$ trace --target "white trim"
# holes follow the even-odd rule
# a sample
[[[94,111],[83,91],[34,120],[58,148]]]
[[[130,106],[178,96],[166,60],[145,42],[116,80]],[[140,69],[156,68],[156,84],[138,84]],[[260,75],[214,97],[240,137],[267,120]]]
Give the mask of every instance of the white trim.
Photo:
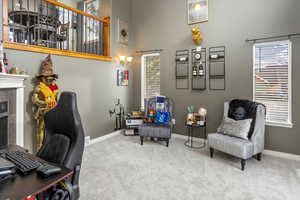
[[[292,117],[292,42],[289,40],[283,40],[279,41],[275,41],[269,42],[257,43],[253,45],[253,91],[253,101],[257,100],[256,99],[255,93],[256,95],[256,87],[255,67],[256,59],[255,55],[255,50],[256,46],[259,46],[269,44],[288,44],[288,54],[289,59],[288,68],[288,121],[286,122],[280,122],[266,121],[266,125],[271,126],[281,127],[286,128],[293,128]]]
[[[24,112],[25,108],[24,103],[24,86],[25,88],[24,81],[30,76],[26,75],[17,75],[0,73],[0,89],[16,89],[16,144],[22,147],[24,147]]]
[[[269,155],[273,156],[287,159],[291,160],[300,161],[300,155],[292,154],[281,152],[269,150],[265,150],[264,149],[263,154],[268,155]]]
[[[122,130],[118,130],[118,131],[113,132],[106,135],[95,138],[90,140],[89,144],[86,144],[86,148],[88,146],[90,146],[94,144],[98,143],[110,138],[121,134]]]
[[[266,121],[266,125],[269,126],[281,127],[286,128],[293,128],[293,123],[287,123],[281,122],[283,123],[279,122]]]

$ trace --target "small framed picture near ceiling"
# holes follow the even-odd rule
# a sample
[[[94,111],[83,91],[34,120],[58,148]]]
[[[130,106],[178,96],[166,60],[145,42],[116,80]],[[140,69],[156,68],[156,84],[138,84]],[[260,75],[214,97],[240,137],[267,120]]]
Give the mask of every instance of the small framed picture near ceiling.
[[[128,23],[124,21],[119,18],[118,19],[118,42],[125,45],[128,45],[129,40],[129,36]]]
[[[117,85],[120,86],[128,86],[129,82],[129,71],[125,69],[118,69],[117,72]]]
[[[208,1],[210,0],[187,0],[188,19],[188,23],[189,25],[203,22],[207,22],[208,20]]]

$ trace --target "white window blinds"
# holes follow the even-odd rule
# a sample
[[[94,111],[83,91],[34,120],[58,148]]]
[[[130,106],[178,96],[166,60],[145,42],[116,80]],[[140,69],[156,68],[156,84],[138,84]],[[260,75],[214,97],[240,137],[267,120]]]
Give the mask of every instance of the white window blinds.
[[[262,103],[266,106],[267,112],[267,124],[288,127],[292,127],[291,118],[291,62],[291,45],[290,41],[282,41],[278,42],[273,42],[257,44],[254,45],[254,100],[258,102]]]
[[[154,54],[146,54],[142,56],[141,83],[141,106],[143,109],[144,105],[144,99],[147,98],[160,95],[160,54],[156,53]]]

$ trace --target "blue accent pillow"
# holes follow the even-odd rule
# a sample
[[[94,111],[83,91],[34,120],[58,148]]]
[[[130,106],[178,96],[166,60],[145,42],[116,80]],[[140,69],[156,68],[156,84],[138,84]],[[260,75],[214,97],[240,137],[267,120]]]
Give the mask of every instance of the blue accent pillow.
[[[158,124],[169,124],[170,120],[171,117],[169,112],[157,112],[155,116],[155,118],[154,122]]]

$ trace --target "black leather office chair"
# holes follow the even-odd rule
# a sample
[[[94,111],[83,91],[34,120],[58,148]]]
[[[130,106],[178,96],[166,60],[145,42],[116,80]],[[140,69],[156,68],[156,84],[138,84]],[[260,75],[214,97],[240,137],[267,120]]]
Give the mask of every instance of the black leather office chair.
[[[77,106],[76,94],[71,92],[63,92],[60,97],[59,101],[56,107],[50,111],[45,115],[45,137],[43,145],[37,154],[37,156],[47,161],[59,164],[73,170],[74,174],[70,178],[65,181],[65,183],[68,187],[68,191],[70,195],[70,200],[75,200],[79,199],[79,175],[82,161],[82,157],[84,149],[84,133],[81,122],[80,116],[78,111]],[[50,197],[49,199],[62,199],[60,198]]]

